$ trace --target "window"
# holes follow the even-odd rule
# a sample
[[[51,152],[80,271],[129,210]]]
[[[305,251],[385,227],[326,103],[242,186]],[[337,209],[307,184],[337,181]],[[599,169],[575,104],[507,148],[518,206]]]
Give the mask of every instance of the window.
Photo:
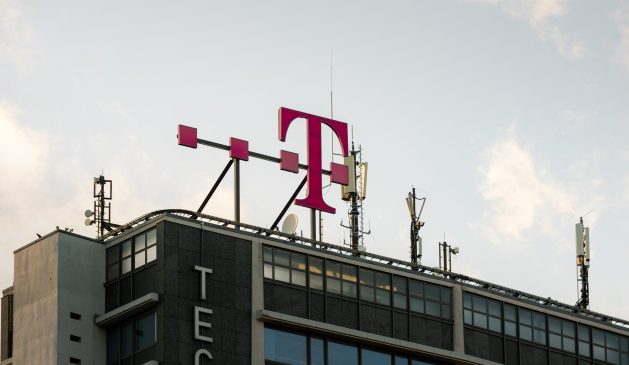
[[[107,281],[109,281],[118,278],[119,274],[119,253],[120,245],[114,245],[108,249],[106,254],[107,268]]]
[[[343,264],[330,260],[326,260],[326,288],[328,293],[346,296],[353,298],[357,298],[357,288],[356,267],[354,266]]]
[[[621,352],[622,350],[622,358],[623,364],[627,362],[627,338],[608,332],[599,330],[592,328],[591,332],[592,334],[592,352],[595,360],[601,360],[613,364],[621,364]],[[624,348],[621,350],[621,341]]]
[[[588,326],[578,325],[578,336],[579,340],[578,349],[579,355],[587,357],[591,357],[590,350],[590,329]]]
[[[76,313],[74,312],[70,312],[70,318],[76,320],[81,320],[81,314]]]
[[[504,334],[513,337],[517,337],[516,312],[516,307],[505,303],[503,303],[504,321]]]
[[[520,309],[519,313],[520,315],[520,338],[524,340],[531,341],[542,345],[546,345],[546,316],[543,314],[523,309]]]
[[[144,350],[152,346],[156,343],[156,312],[150,311],[111,327],[108,331],[107,336],[107,343],[108,365],[115,365],[120,364],[121,360],[129,358],[134,354]]]
[[[389,353],[382,352],[365,349],[362,349],[361,354],[361,365],[391,365],[392,359],[392,355]]]
[[[127,240],[120,245],[121,253],[121,259],[122,263],[121,270],[121,274],[125,274],[130,272],[132,268],[132,259],[131,240]]]
[[[81,364],[81,360],[77,358],[71,357],[70,358],[70,364]]]
[[[81,341],[81,337],[79,336],[74,335],[70,335],[70,341],[75,342],[76,342],[80,343]]]
[[[488,329],[494,332],[502,333],[502,303],[494,300],[471,294],[465,292],[464,297],[464,323],[472,325],[484,329]]]
[[[371,302],[375,302],[375,274],[373,271],[361,268],[359,272],[360,274],[360,299],[366,301]]]
[[[376,285],[376,292],[375,290],[376,303],[385,305],[390,306],[391,278],[389,274],[378,272],[375,273]]]
[[[306,255],[281,249],[268,247],[264,247],[263,251],[264,259],[264,277],[267,278],[296,285],[306,287]]]
[[[309,272],[310,288],[323,291],[323,259],[319,258],[311,257],[309,259]]]
[[[572,322],[548,316],[549,347],[559,349],[573,353],[575,353],[576,348],[575,341],[576,335],[575,324]]]
[[[358,348],[354,346],[338,343],[330,341],[328,344],[328,365],[358,365]]]
[[[265,359],[267,364],[307,365],[307,338],[304,336],[288,332],[276,330],[271,328],[265,327],[264,334],[264,349]]]
[[[625,337],[621,337],[620,341],[621,353],[621,365],[629,365],[629,338]]]
[[[424,283],[414,280],[409,280],[409,291],[410,311],[418,313],[424,313],[428,315],[449,319],[451,318],[451,289],[428,283]]]
[[[134,269],[138,268],[150,262],[155,261],[156,257],[156,230],[154,229],[147,232],[134,237],[133,240],[134,262]]]
[[[360,273],[361,299],[362,300],[379,304],[390,306],[391,302],[391,276],[388,274],[361,268]]]
[[[403,309],[407,309],[407,279],[403,277],[393,276],[393,302],[395,308]]]
[[[314,337],[310,339],[310,365],[325,365],[325,356],[324,339]]]

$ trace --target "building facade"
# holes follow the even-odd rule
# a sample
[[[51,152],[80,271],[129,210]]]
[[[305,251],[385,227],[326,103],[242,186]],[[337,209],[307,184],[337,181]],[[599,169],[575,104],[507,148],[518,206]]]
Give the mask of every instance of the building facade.
[[[629,322],[621,320],[459,275],[336,246],[213,217],[182,211],[159,211],[144,216],[97,240],[58,230],[16,251],[14,285],[2,292],[1,353],[0,364],[252,364],[357,365],[491,364],[551,365],[613,364],[629,365]]]

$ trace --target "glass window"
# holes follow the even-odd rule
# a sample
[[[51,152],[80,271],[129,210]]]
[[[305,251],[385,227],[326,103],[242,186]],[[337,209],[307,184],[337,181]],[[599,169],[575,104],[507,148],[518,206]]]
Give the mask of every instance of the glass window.
[[[119,250],[120,246],[118,244],[107,249],[107,281],[112,280],[118,278],[119,274]]]
[[[123,242],[121,245],[121,256],[122,260],[121,273],[125,274],[131,271],[132,267],[131,248],[131,241],[130,240]]]
[[[354,346],[347,345],[329,341],[328,344],[328,365],[358,365],[358,349]]]
[[[471,324],[476,327],[489,330],[495,332],[502,333],[502,303],[494,300],[489,299],[476,295],[465,293],[464,295],[464,322],[467,324]],[[467,300],[467,307],[465,307],[465,303]],[[516,326],[514,322],[512,326]]]
[[[361,365],[391,365],[392,359],[391,354],[382,352],[369,350],[365,349],[362,349],[361,354]]]
[[[397,365],[407,365],[409,364],[409,360],[408,358],[404,356],[396,355],[394,364]]]
[[[141,351],[155,344],[156,340],[156,314],[152,312],[139,317],[135,322],[135,351]]]
[[[342,264],[342,295],[353,298],[357,298],[357,286],[356,267],[350,265]]]
[[[371,302],[375,302],[375,274],[373,271],[361,268],[359,271],[360,283],[360,299],[366,301]]]
[[[310,365],[325,365],[325,352],[324,343],[323,339],[313,337],[310,340]]]
[[[309,271],[310,289],[323,290],[323,259],[313,257],[309,257]]]
[[[578,333],[579,341],[578,345],[579,351],[579,355],[587,357],[590,357],[590,329],[588,326],[578,325]]]
[[[394,291],[393,297],[394,307],[405,310],[407,307],[407,282],[406,278],[395,276],[393,276],[393,293]]]
[[[290,365],[307,365],[307,340],[305,336],[299,335],[293,333],[281,331],[265,327],[264,334],[264,348],[265,360],[271,361],[275,363]]]
[[[108,364],[110,365],[114,364],[118,364],[120,353],[120,344],[119,331],[116,326],[108,331],[107,341],[108,345]]]
[[[290,253],[291,267],[291,282],[292,284],[305,287],[306,285],[306,255],[297,253]]]
[[[326,260],[326,288],[328,293],[336,294],[341,295],[341,284],[340,279],[341,275],[340,268],[340,263],[335,262]]]
[[[133,240],[134,262],[134,269],[145,265],[146,261],[146,235],[142,234],[137,236]]]
[[[146,262],[149,263],[156,260],[157,256],[157,241],[156,230],[154,229],[149,231],[146,234],[146,245],[147,249],[146,254]]]
[[[131,356],[133,352],[133,325],[132,321],[126,321],[121,327],[121,345],[120,351],[121,359],[123,359]]]
[[[385,273],[376,272],[375,279],[376,277],[376,303],[386,305],[390,305],[390,298],[391,282],[390,275]]]

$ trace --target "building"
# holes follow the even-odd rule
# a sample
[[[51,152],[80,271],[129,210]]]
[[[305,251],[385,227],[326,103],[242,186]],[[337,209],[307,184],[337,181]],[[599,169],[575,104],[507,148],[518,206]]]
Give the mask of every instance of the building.
[[[599,314],[459,275],[425,267],[413,268],[409,263],[372,254],[352,252],[348,248],[317,242],[219,218],[180,210],[153,212],[122,226],[99,241],[58,229],[14,252],[15,268],[14,285],[2,292],[1,364],[291,364],[334,365],[507,364],[629,364],[629,322]]]

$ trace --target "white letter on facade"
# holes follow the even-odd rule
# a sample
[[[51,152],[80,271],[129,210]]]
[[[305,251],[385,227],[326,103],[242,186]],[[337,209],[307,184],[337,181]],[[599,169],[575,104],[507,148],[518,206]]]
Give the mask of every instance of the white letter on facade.
[[[213,342],[213,338],[211,337],[201,335],[201,330],[200,332],[201,327],[211,328],[211,322],[204,322],[200,320],[200,313],[210,314],[209,315],[213,314],[213,310],[195,306],[194,309],[194,338],[198,340],[209,342]]]
[[[205,286],[206,280],[206,274],[212,274],[213,272],[211,268],[207,268],[195,265],[194,270],[201,272],[201,298],[202,300],[206,300],[206,284]]]
[[[211,354],[208,350],[203,349],[199,349],[195,354],[195,365],[200,365],[201,363],[201,356],[204,355],[208,358],[208,359],[213,360],[213,358]]]

